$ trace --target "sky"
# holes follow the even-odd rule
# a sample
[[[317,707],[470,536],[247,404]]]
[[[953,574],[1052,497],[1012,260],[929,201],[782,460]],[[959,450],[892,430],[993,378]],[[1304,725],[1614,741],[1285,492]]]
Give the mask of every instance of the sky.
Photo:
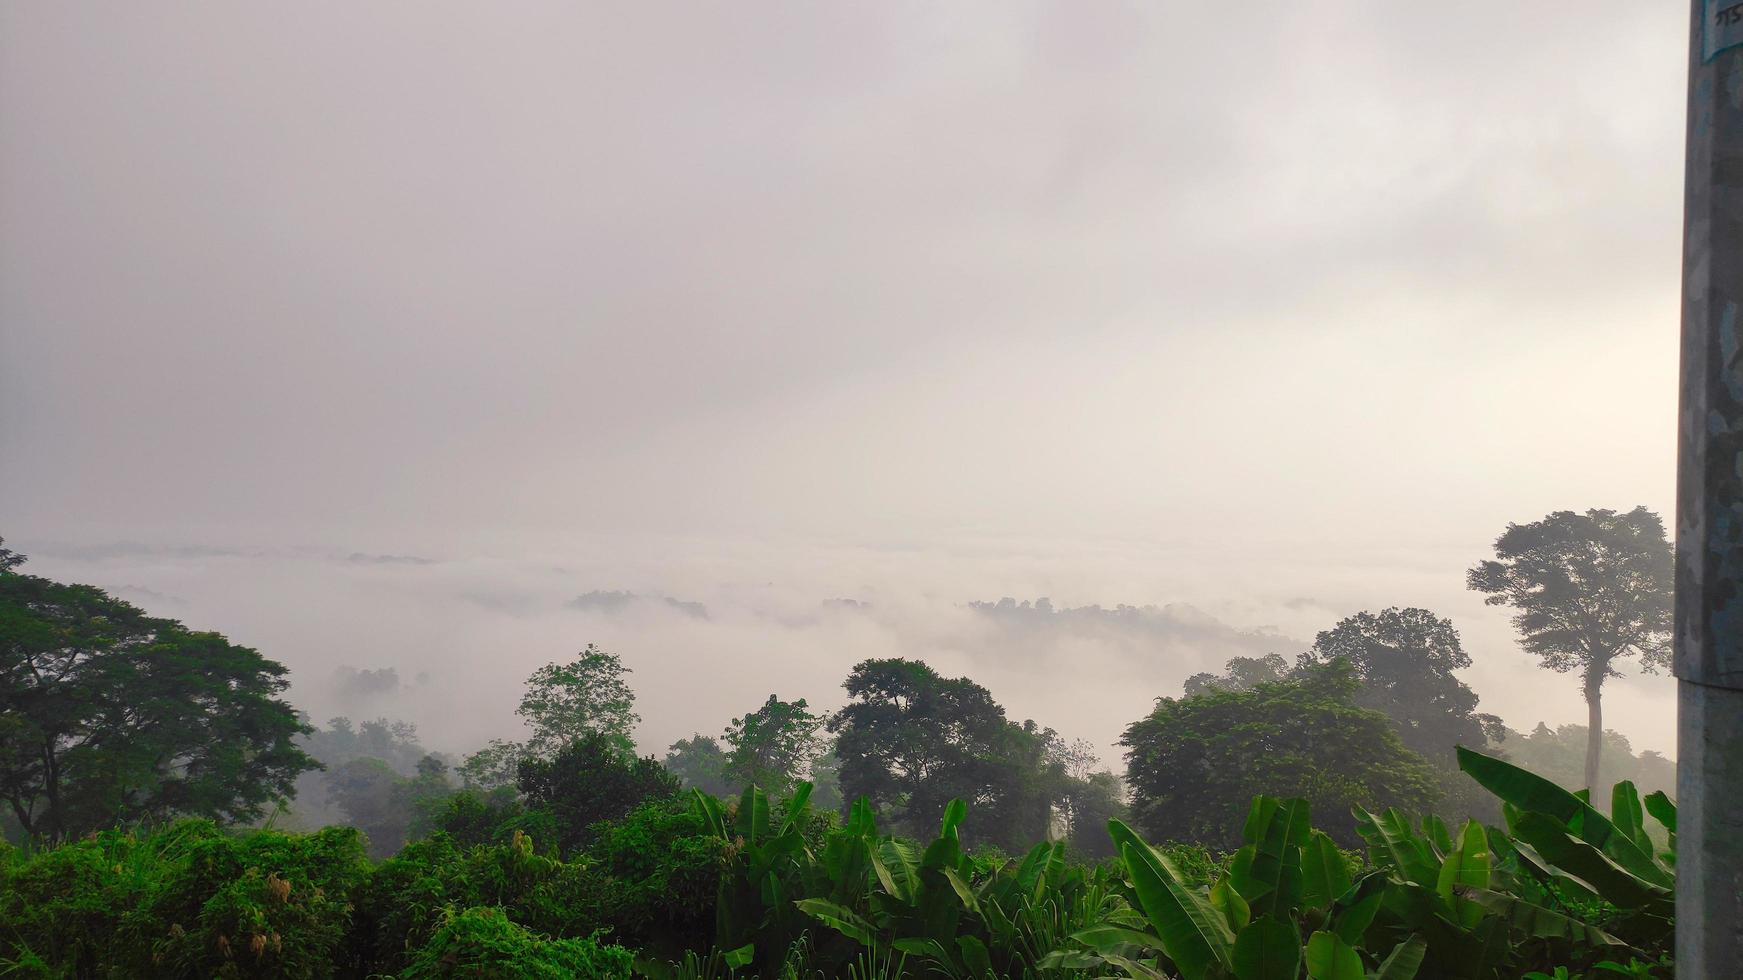
[[[632,667],[645,752],[753,709],[771,692],[832,709],[851,664],[870,656],[913,656],[984,683],[1009,710],[1103,747],[1190,674],[1237,655],[1298,652],[1346,614],[1414,604],[1453,618],[1475,663],[1463,676],[1513,727],[1585,721],[1575,679],[1542,671],[1463,578],[1505,527],[1558,509],[1673,507],[1681,157],[1687,34],[1685,5],[1606,0],[1586,4],[1315,2],[1254,6],[1093,3],[663,4],[0,4],[0,531],[37,574],[88,583],[258,649],[292,668],[292,698],[312,713],[403,716],[446,752],[515,733],[520,682],[536,667],[598,642]],[[1607,721],[1643,749],[1674,750],[1674,682],[1630,674],[1606,688]],[[1155,606],[1142,616],[1010,621],[966,606],[1007,596],[1073,607]],[[398,685],[362,693],[346,671],[388,667]]]

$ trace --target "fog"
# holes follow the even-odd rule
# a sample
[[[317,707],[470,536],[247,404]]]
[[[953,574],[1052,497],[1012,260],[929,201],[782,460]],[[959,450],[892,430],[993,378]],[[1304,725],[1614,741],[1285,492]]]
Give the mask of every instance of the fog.
[[[512,711],[528,671],[598,642],[634,670],[644,752],[720,726],[773,692],[833,708],[850,665],[866,656],[913,656],[986,684],[1009,711],[1103,746],[1187,676],[1236,655],[1298,652],[1345,614],[1415,604],[1454,619],[1475,662],[1463,677],[1512,727],[1585,720],[1574,679],[1541,671],[1462,578],[1505,527],[1558,509],[1672,507],[1685,10],[1669,5],[1348,2],[1243,9],[1175,4],[578,5],[433,3],[0,7],[0,531],[40,575],[102,585],[154,612],[222,631],[293,668],[293,699],[312,713],[407,718],[431,747],[458,752],[517,729]],[[1605,686],[1606,721],[1643,748],[1673,749],[1672,683],[1633,675]],[[967,605],[1007,597],[1072,607],[1156,606],[1144,616],[1011,622]]]

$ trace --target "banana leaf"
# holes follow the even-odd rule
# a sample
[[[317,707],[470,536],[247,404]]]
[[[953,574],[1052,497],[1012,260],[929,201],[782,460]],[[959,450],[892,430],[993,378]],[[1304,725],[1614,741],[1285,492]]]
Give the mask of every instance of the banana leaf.
[[[1557,869],[1577,878],[1605,900],[1622,908],[1659,907],[1672,902],[1672,890],[1634,874],[1591,843],[1570,834],[1561,822],[1544,813],[1528,812],[1520,815],[1514,828],[1515,835]]]
[[[1284,918],[1300,905],[1302,889],[1302,847],[1310,840],[1310,812],[1308,802],[1298,799],[1281,801],[1262,796],[1254,798],[1242,834],[1249,843],[1236,854],[1229,876],[1234,886],[1251,906],[1254,916],[1268,915]]]
[[[1303,887],[1301,901],[1304,908],[1326,908],[1351,887],[1349,870],[1341,852],[1329,836],[1319,831],[1313,831],[1303,851]]]
[[[1121,849],[1134,890],[1169,959],[1173,962],[1185,980],[1200,980],[1213,976],[1213,970],[1231,970],[1231,954],[1234,937],[1223,915],[1185,881],[1164,855],[1152,848],[1120,820],[1109,820],[1109,833]]]
[[[1570,833],[1601,851],[1632,874],[1656,885],[1668,887],[1674,883],[1674,877],[1653,858],[1650,847],[1644,849],[1579,795],[1571,793],[1548,780],[1498,759],[1459,746],[1457,750],[1460,768],[1491,792],[1523,813],[1537,812],[1554,818]]]
[[[1310,937],[1305,950],[1305,959],[1308,976],[1314,980],[1367,980],[1367,974],[1358,951],[1333,933],[1323,931],[1315,933]]]
[[[1293,924],[1270,917],[1263,917],[1253,921],[1238,933],[1232,955],[1234,973],[1237,980],[1296,980],[1300,970],[1302,947],[1299,933]]]
[[[1427,943],[1422,937],[1414,935],[1398,945],[1380,966],[1374,975],[1374,980],[1412,980],[1416,975],[1427,952]]]

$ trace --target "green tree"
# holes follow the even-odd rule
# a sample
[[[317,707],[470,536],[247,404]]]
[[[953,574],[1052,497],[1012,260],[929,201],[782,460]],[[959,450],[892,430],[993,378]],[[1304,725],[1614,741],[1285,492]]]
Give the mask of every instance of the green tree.
[[[515,785],[521,760],[529,756],[526,743],[493,739],[482,749],[467,756],[457,770],[464,788],[481,793],[487,793]]]
[[[678,780],[654,757],[639,758],[622,752],[620,742],[604,732],[588,731],[562,747],[549,758],[530,756],[520,760],[518,785],[528,808],[546,811],[555,819],[560,847],[567,853],[590,843],[594,835],[593,826],[601,821],[619,819],[644,801],[673,797],[680,789]]]
[[[1436,798],[1435,772],[1424,759],[1404,746],[1387,716],[1356,704],[1360,686],[1348,664],[1339,662],[1305,671],[1285,682],[1262,683],[1247,691],[1214,691],[1193,697],[1159,699],[1154,712],[1128,727],[1121,742],[1127,749],[1127,781],[1133,790],[1132,814],[1152,837],[1224,848],[1239,846],[1241,821],[1255,795],[1267,794],[1308,799],[1315,814],[1326,815],[1324,829],[1346,847],[1361,846],[1351,807],[1423,809]]]
[[[548,663],[528,676],[527,688],[516,711],[530,729],[530,738],[523,742],[496,739],[463,760],[458,772],[465,788],[485,793],[515,783],[521,762],[529,758],[549,759],[570,742],[589,734],[601,734],[625,756],[634,757],[633,729],[640,719],[633,709],[636,696],[623,677],[630,672],[617,656],[589,644],[576,659],[566,664]]]
[[[665,767],[678,777],[684,789],[698,789],[712,796],[723,797],[733,795],[738,789],[726,778],[727,755],[716,738],[697,734],[687,739],[682,739],[672,744],[664,761]]]
[[[62,584],[15,571],[18,561],[9,552],[0,575],[0,794],[25,832],[57,840],[121,822],[159,820],[175,815],[199,815],[227,821],[253,820],[289,795],[297,774],[317,766],[294,742],[309,729],[279,696],[286,686],[285,667],[212,632],[195,632],[172,620],[154,618],[92,586]]]
[[[590,644],[576,659],[566,664],[549,663],[528,677],[527,690],[516,710],[533,731],[527,747],[532,754],[547,756],[590,732],[606,736],[623,754],[634,755],[633,729],[640,720],[634,709],[635,694],[623,677],[630,672],[617,657]]]
[[[1589,733],[1584,725],[1564,724],[1553,728],[1540,722],[1530,733],[1511,733],[1507,743],[1508,761],[1561,785],[1576,785],[1583,777],[1583,768]],[[1675,764],[1660,753],[1648,750],[1635,755],[1630,740],[1620,732],[1608,729],[1603,735],[1604,745],[1598,786],[1611,786],[1623,780],[1632,781],[1642,794],[1661,790],[1674,799],[1676,795]],[[1607,806],[1608,799],[1600,798],[1594,801],[1602,809]]]
[[[1249,690],[1260,683],[1275,683],[1286,679],[1290,669],[1283,656],[1273,653],[1260,658],[1244,657],[1232,658],[1225,663],[1225,674],[1220,675],[1204,672],[1192,675],[1183,684],[1184,695],[1189,697],[1213,691],[1232,691]]]
[[[27,560],[26,556],[4,547],[4,538],[0,536],[0,573],[8,572],[23,564]]]
[[[969,803],[964,832],[1016,850],[1046,837],[1052,794],[1059,792],[1059,782],[1042,772],[1050,732],[1012,723],[986,689],[965,678],[945,678],[922,662],[895,658],[867,660],[856,666],[844,685],[852,699],[827,722],[835,736],[841,794],[849,800],[866,795],[896,826],[917,834],[932,825],[952,798]]]
[[[1596,788],[1602,751],[1602,686],[1623,659],[1638,654],[1643,671],[1651,673],[1669,665],[1673,608],[1674,560],[1660,517],[1643,506],[1622,514],[1611,510],[1557,511],[1532,524],[1511,524],[1495,543],[1496,559],[1481,562],[1468,571],[1468,587],[1485,594],[1487,604],[1513,607],[1513,623],[1524,647],[1552,671],[1581,674],[1582,692],[1588,706],[1588,741],[1584,772],[1586,788]]]
[[[368,841],[370,856],[378,858],[394,853],[404,843],[406,828],[412,818],[400,797],[399,786],[403,779],[389,764],[379,758],[359,757],[332,767],[323,776],[330,797],[345,816],[348,824],[363,832]]]
[[[754,785],[776,798],[787,796],[794,785],[808,775],[811,765],[822,749],[819,733],[825,721],[823,716],[809,712],[806,700],[782,701],[772,694],[759,709],[731,721],[724,735],[727,751],[724,775],[728,781],[740,786]]]

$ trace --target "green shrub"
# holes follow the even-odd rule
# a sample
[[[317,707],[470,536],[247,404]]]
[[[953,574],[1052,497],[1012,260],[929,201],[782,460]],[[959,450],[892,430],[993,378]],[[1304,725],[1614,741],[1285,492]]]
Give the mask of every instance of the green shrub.
[[[601,923],[612,928],[615,940],[678,948],[705,947],[712,931],[724,842],[708,832],[703,821],[686,801],[662,800],[642,804],[619,820],[602,823],[595,827],[596,840],[585,855],[591,871],[609,881],[607,901],[597,910]]]
[[[588,732],[564,744],[549,758],[534,756],[519,761],[517,783],[529,809],[543,810],[555,817],[556,843],[565,855],[586,848],[595,838],[595,827],[603,821],[620,819],[646,801],[677,797],[679,781],[653,757],[639,758],[624,753],[615,738],[599,732]]]
[[[0,881],[0,919],[10,927],[0,938],[4,960],[22,962],[33,956],[56,973],[82,977],[182,976],[211,977],[326,977],[345,968],[344,941],[350,925],[350,897],[367,873],[361,836],[352,828],[332,828],[307,836],[260,831],[231,836],[207,821],[185,821],[144,836],[115,831],[99,833],[8,864]]]
[[[335,973],[350,923],[352,893],[367,879],[368,868],[362,836],[353,828],[332,827],[308,835],[261,831],[235,837],[214,833],[187,833],[180,839],[179,855],[141,912],[144,918],[165,932],[153,945],[153,962],[196,976],[322,977]]]
[[[517,831],[553,848],[558,836],[556,818],[547,810],[528,807],[518,799],[513,787],[502,787],[487,793],[464,790],[421,802],[418,817],[413,823],[414,837],[422,837],[434,832],[446,833],[461,845],[507,844]]]
[[[456,977],[511,980],[602,980],[631,977],[632,953],[616,945],[601,945],[591,937],[553,938],[540,935],[512,922],[500,907],[475,907],[463,911],[445,910],[429,940],[415,952],[400,977],[422,979]]]
[[[94,977],[124,975],[116,960],[125,948],[137,953],[137,944],[126,941],[135,924],[129,918],[158,878],[157,856],[128,833],[106,832],[26,857],[10,860],[0,873],[0,919],[7,927],[0,931],[0,961],[38,962],[56,968],[54,973]]]
[[[397,856],[381,863],[358,895],[358,924],[352,938],[357,957],[377,973],[395,973],[405,968],[413,951],[428,943],[448,907],[495,906],[509,910],[518,922],[539,924],[543,931],[562,931],[560,924],[586,935],[598,927],[590,904],[565,901],[560,886],[568,869],[557,859],[535,853],[532,839],[519,832],[508,844],[462,848],[450,837],[441,833],[406,846]]]

